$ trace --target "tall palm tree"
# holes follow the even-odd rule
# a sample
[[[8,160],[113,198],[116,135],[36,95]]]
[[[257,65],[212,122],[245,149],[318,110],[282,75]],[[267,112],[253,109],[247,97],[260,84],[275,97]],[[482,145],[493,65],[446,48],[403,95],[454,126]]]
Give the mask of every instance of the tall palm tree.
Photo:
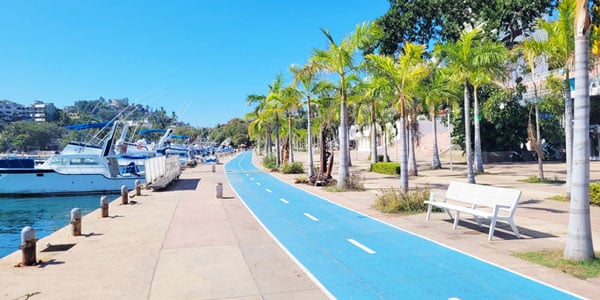
[[[577,0],[576,13],[574,20],[575,33],[575,102],[574,119],[573,152],[573,171],[568,233],[564,256],[569,259],[584,260],[594,260],[594,254],[591,228],[589,202],[589,159],[590,155],[589,130],[589,73],[588,69],[589,57],[589,32],[590,22],[588,12],[588,0]]]
[[[291,163],[295,162],[294,161],[293,152],[293,133],[294,133],[292,120],[293,116],[302,105],[301,100],[301,93],[292,86],[287,86],[289,87],[284,88],[281,94],[281,101],[283,112],[284,110],[286,114],[288,119],[288,136],[289,158]]]
[[[474,142],[475,164],[475,169],[478,174],[484,173],[481,142],[479,105],[478,92],[478,88],[483,85],[490,83],[497,78],[504,77],[504,65],[508,56],[508,52],[503,43],[484,41],[473,50],[476,58],[473,62],[475,67],[471,82],[473,86],[473,91],[474,129]]]
[[[251,137],[256,136],[257,140],[258,155],[261,155],[260,148],[260,133],[268,134],[269,131],[265,129],[268,127],[268,119],[264,113],[266,106],[266,96],[262,95],[248,95],[246,101],[246,105],[256,105],[254,111],[246,115],[247,119],[251,120],[251,121],[248,127],[249,134]],[[268,137],[265,137],[265,154],[268,154]]]
[[[314,64],[309,63],[303,66],[293,65],[289,68],[294,77],[292,84],[296,86],[300,85],[301,89],[298,90],[306,100],[307,110],[307,144],[308,166],[308,174],[309,178],[315,177],[314,168],[313,148],[312,141],[313,136],[312,131],[312,100],[323,86],[317,79],[317,69]]]
[[[542,43],[533,37],[531,37],[523,41],[515,47],[515,50],[522,55],[529,69],[532,84],[533,84],[535,102],[533,104],[535,109],[536,127],[535,136],[532,134],[528,134],[534,150],[537,154],[538,166],[538,178],[544,179],[543,162],[543,153],[541,146],[539,115],[539,105],[540,99],[536,82],[536,68],[537,62],[542,54]],[[531,117],[529,117],[529,123],[528,128],[531,128]]]
[[[430,119],[432,120],[433,138],[432,169],[441,169],[441,162],[439,155],[437,136],[437,121],[436,121],[438,113],[445,103],[446,104],[456,106],[457,98],[456,94],[457,88],[449,79],[449,73],[447,69],[440,66],[439,63],[429,63],[428,66],[430,70],[429,75],[424,81],[419,90],[420,97],[424,100],[425,107],[429,114]]]
[[[377,126],[378,112],[382,111],[385,104],[384,99],[385,95],[390,93],[390,88],[387,81],[384,77],[375,75],[374,76],[363,81],[358,85],[359,95],[359,104],[361,108],[366,108],[368,116],[368,123],[370,127],[371,147],[371,162],[376,163],[378,158],[377,147],[378,144],[377,139]],[[363,119],[363,115],[359,115],[359,123]],[[383,144],[387,143],[384,139]],[[385,125],[385,122],[380,123]]]
[[[539,29],[546,31],[548,35],[542,50],[546,57],[550,67],[557,69],[562,68],[565,76],[564,85],[565,108],[564,115],[566,158],[567,175],[566,182],[566,196],[570,199],[571,191],[572,158],[573,138],[573,102],[571,97],[570,84],[569,82],[574,52],[574,31],[573,27],[575,16],[575,0],[562,0],[559,4],[557,9],[559,13],[558,19],[554,21],[540,20],[538,22]]]
[[[366,59],[372,61],[377,69],[386,76],[391,87],[398,97],[395,104],[400,113],[400,126],[399,130],[400,142],[401,185],[401,189],[406,192],[408,189],[408,167],[407,136],[406,131],[407,123],[406,119],[407,115],[406,110],[407,104],[413,101],[418,85],[428,73],[428,69],[423,63],[424,46],[408,43],[403,47],[403,54],[397,58],[397,62],[393,57],[371,54],[367,55]]]
[[[463,109],[465,125],[465,150],[467,162],[468,174],[468,183],[475,183],[475,173],[473,167],[473,158],[471,136],[471,125],[470,110],[471,106],[470,95],[470,87],[477,79],[480,74],[481,66],[490,65],[499,61],[498,54],[490,49],[498,49],[490,43],[481,43],[481,29],[475,29],[471,31],[464,31],[457,42],[441,45],[437,45],[435,51],[439,52],[440,57],[444,57],[451,71],[453,80],[463,86],[464,92],[464,105]],[[476,113],[479,113],[477,108]]]
[[[355,70],[354,55],[358,49],[371,41],[381,33],[381,29],[376,26],[366,22],[357,26],[355,31],[338,43],[334,39],[331,35],[328,30],[322,30],[324,34],[329,42],[329,48],[326,50],[315,49],[313,57],[311,59],[319,69],[334,74],[339,77],[340,123],[339,141],[340,153],[337,187],[343,189],[346,187],[349,176],[349,149],[348,126],[347,96],[346,83],[347,77]]]
[[[276,164],[278,168],[281,164],[280,125],[280,115],[283,110],[283,91],[284,93],[283,80],[284,80],[283,75],[279,73],[276,76],[272,84],[268,88],[268,93],[266,97],[266,108],[265,112],[274,116],[275,145],[276,151]]]

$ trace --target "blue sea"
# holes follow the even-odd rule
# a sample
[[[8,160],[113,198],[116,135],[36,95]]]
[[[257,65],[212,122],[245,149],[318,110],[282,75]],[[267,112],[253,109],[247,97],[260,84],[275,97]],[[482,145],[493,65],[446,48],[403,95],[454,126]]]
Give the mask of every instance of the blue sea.
[[[69,224],[70,222],[70,211],[74,208],[80,208],[84,215],[98,208],[100,204],[100,195],[94,195],[92,196],[68,196],[36,198],[0,198],[0,258],[18,250],[18,247],[21,242],[21,230],[26,226],[30,226],[34,228],[36,233],[36,237],[40,239]],[[110,195],[108,200],[112,200]]]

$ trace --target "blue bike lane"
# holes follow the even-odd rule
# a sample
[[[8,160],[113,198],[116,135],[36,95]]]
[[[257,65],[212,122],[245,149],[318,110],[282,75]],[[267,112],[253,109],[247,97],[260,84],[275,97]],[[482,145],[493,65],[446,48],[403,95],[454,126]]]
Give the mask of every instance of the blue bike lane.
[[[520,299],[576,299],[576,296],[446,247],[345,208],[283,182],[257,169],[252,163],[251,152],[245,152],[230,160],[224,167],[229,182],[240,198],[268,231],[333,297],[341,299]]]

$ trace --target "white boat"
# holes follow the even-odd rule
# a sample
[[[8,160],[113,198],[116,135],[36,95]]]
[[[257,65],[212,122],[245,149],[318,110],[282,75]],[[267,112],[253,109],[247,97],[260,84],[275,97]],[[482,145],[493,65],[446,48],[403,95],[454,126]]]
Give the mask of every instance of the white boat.
[[[52,156],[41,165],[34,168],[8,168],[0,169],[0,196],[58,195],[116,193],[120,191],[122,186],[126,186],[130,190],[134,189],[136,180],[145,183],[145,177],[133,171],[122,173],[117,157],[111,154],[117,122],[116,121],[110,133],[103,143],[101,151],[82,151],[82,153],[71,152],[56,154]]]

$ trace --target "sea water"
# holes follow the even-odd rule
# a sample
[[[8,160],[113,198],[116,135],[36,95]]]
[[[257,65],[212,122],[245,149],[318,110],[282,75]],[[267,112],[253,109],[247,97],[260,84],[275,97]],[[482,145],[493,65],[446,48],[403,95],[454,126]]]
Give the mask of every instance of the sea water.
[[[69,224],[70,222],[70,213],[73,208],[80,208],[84,215],[100,207],[100,195],[94,195],[92,196],[68,196],[54,197],[32,198],[0,198],[0,258],[1,258],[17,250],[21,241],[21,231],[26,225],[35,228],[36,238],[40,239]]]

